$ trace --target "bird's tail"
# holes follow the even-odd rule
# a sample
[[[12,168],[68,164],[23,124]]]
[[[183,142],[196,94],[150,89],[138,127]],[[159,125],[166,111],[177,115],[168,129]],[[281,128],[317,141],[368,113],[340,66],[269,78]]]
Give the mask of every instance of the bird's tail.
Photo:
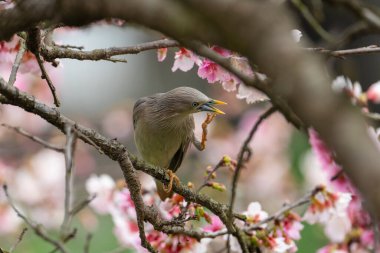
[[[172,197],[173,193],[173,191],[167,192],[164,190],[164,185],[159,181],[155,180],[157,189],[157,192],[161,200],[163,201],[167,198],[168,198]]]

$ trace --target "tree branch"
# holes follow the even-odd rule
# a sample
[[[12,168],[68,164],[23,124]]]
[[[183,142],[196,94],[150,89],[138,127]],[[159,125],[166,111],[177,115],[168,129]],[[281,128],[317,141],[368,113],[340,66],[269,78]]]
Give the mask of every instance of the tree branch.
[[[258,119],[254,125],[246,139],[243,144],[239,152],[236,169],[235,170],[232,181],[231,195],[229,209],[229,213],[230,217],[231,217],[233,213],[233,209],[236,193],[237,187],[237,183],[240,175],[240,171],[246,162],[248,162],[251,156],[251,151],[249,147],[248,146],[252,139],[254,135],[257,131],[261,123],[276,111],[275,107],[271,107],[263,113]]]
[[[21,219],[34,231],[36,235],[43,239],[45,241],[51,244],[63,253],[67,253],[68,252],[63,244],[49,236],[47,232],[39,225],[35,224],[31,221],[17,209],[10,196],[7,189],[7,185],[3,185],[3,189],[8,201],[12,208]]]
[[[65,149],[61,147],[57,146],[54,145],[47,142],[36,136],[32,135],[23,129],[19,127],[10,126],[10,125],[4,123],[0,125],[14,131],[24,136],[41,145],[46,148],[59,152],[64,153]]]
[[[78,50],[74,50],[67,47],[58,46],[54,45],[50,45],[42,44],[41,49],[41,54],[45,60],[52,62],[57,59],[70,58],[70,59],[99,61],[100,60],[115,60],[112,56],[120,55],[133,54],[138,54],[138,53],[154,49],[162,48],[173,47],[179,46],[179,43],[173,40],[165,39],[150,42],[142,43],[137,45],[126,47],[114,47],[103,49],[97,49],[89,51]]]
[[[25,52],[26,52],[26,46],[25,39],[24,39],[20,37],[20,44],[19,51],[18,51],[13,65],[12,68],[8,83],[9,85],[13,85],[15,83],[18,70]]]

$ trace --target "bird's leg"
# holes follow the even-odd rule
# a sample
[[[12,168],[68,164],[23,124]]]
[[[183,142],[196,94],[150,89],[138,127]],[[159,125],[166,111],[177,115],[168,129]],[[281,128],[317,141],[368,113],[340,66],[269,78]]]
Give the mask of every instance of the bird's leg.
[[[179,179],[172,170],[169,169],[168,172],[168,174],[170,178],[169,183],[167,187],[164,184],[163,189],[166,193],[170,193],[172,191],[173,181],[178,185],[180,185],[180,181]]]
[[[212,121],[215,118],[216,114],[213,114],[207,113],[207,116],[205,120],[202,124],[202,137],[200,145],[200,150],[204,150],[206,145],[207,137],[207,132],[208,134],[207,127]]]

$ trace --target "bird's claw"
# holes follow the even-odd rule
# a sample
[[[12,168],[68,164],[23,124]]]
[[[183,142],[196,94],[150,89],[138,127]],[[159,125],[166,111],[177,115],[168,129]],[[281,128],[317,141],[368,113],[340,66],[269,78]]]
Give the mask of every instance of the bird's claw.
[[[207,136],[208,130],[207,132],[207,127],[212,121],[215,118],[216,114],[213,114],[207,113],[207,116],[205,120],[202,124],[202,134],[201,145],[201,150],[204,150],[206,146]]]
[[[172,170],[169,169],[168,171],[169,179],[170,177],[169,183],[167,187],[164,184],[163,189],[165,193],[170,193],[172,190],[173,182],[174,182],[178,185],[180,185],[180,181],[179,179]]]

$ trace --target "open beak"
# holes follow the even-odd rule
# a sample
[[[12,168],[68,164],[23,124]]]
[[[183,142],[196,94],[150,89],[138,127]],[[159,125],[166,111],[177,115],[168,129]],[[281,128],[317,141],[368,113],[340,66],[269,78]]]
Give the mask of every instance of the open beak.
[[[228,104],[222,101],[217,100],[213,100],[213,99],[208,102],[207,102],[200,106],[200,110],[202,111],[213,112],[219,114],[225,114],[224,112],[213,106],[214,105],[218,104],[219,105],[223,105]]]

